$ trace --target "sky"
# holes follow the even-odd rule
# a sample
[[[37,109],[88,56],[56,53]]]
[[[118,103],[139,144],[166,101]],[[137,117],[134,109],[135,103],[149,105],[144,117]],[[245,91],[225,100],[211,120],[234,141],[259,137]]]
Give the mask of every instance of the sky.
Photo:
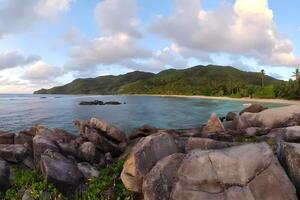
[[[259,71],[264,68],[267,74],[279,79],[288,80],[296,68],[300,66],[300,0],[294,0],[183,0],[87,0],[0,0],[0,93],[30,93],[41,88],[47,88],[68,83],[77,78],[95,77],[108,74],[117,75],[137,70],[156,73],[169,68],[183,69],[197,65],[229,65],[245,71]]]

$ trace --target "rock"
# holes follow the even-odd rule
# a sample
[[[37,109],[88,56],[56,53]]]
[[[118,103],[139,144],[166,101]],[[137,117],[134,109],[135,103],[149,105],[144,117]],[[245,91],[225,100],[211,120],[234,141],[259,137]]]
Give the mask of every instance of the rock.
[[[27,189],[24,193],[22,197],[22,200],[34,200],[31,194],[31,190],[29,189]]]
[[[135,147],[133,151],[128,157],[125,163],[121,174],[121,178],[125,186],[128,190],[140,193],[142,190],[142,185],[143,179],[146,175],[152,168],[157,162],[159,160],[167,156],[178,152],[177,146],[172,136],[167,133],[163,132],[159,132],[159,133],[152,135],[146,137],[140,140]]]
[[[106,104],[104,105],[118,105],[123,104],[117,101],[109,101],[104,103]]]
[[[175,181],[176,177],[176,173],[181,162],[184,157],[184,154],[175,153],[175,154],[170,155],[158,161],[157,163],[145,177],[143,181],[143,188],[142,190],[144,195],[144,199],[146,200],[169,199],[171,191],[172,191],[172,185]]]
[[[74,123],[75,126],[78,130],[79,128],[80,134],[83,134],[85,131],[86,127],[89,127],[89,121],[85,120],[76,120]]]
[[[108,139],[102,135],[98,134],[98,131],[95,129],[86,127],[86,129],[84,133],[82,134],[84,138],[85,137],[94,144],[97,149],[104,153],[109,152],[115,157],[120,155],[122,152],[118,145],[114,142]]]
[[[124,132],[120,129],[102,120],[95,118],[91,118],[90,121],[90,125],[94,128],[99,130],[103,132],[108,138],[118,142],[118,143],[122,142],[126,142],[126,136]]]
[[[30,130],[21,131],[17,134],[15,136],[14,140],[15,144],[23,144],[23,145],[27,143],[28,144],[30,149],[32,149],[32,140],[35,135],[35,130],[30,129]]]
[[[260,137],[262,140],[271,139],[275,139],[278,141],[282,140],[288,142],[296,142],[294,143],[300,142],[300,126],[292,126],[294,127],[279,128],[271,130],[268,134]]]
[[[249,127],[258,127],[268,129],[272,129],[277,128],[286,127],[293,123],[293,121],[296,125],[299,121],[300,117],[300,106],[298,105],[295,105],[291,106],[287,106],[278,108],[268,109],[263,111],[259,113],[245,113],[239,117],[239,120],[238,125],[239,129],[245,129]]]
[[[10,170],[8,165],[6,161],[2,160],[0,160],[0,191],[4,191],[9,188],[10,184],[9,185]]]
[[[249,127],[248,129],[247,127],[245,131],[246,135],[251,136],[260,136],[268,134],[268,132],[271,130],[261,128],[259,127]]]
[[[237,116],[237,114],[233,112],[228,112],[230,113],[227,113],[226,117],[226,121],[233,121]]]
[[[70,156],[77,157],[77,151],[76,146],[72,143],[71,142],[69,143],[58,142],[57,144],[59,148],[61,153],[65,156],[67,157]]]
[[[187,143],[185,149],[186,147],[186,152],[196,149],[206,150],[213,149],[221,149],[230,147],[235,145],[234,143],[224,142],[222,142],[206,138],[194,138],[190,137],[192,138],[188,138]]]
[[[39,165],[39,162],[42,154],[48,149],[52,150],[56,152],[60,152],[59,148],[56,143],[48,139],[43,136],[39,135],[36,135],[33,139],[33,148],[34,162],[38,169]]]
[[[182,137],[196,137],[201,136],[201,130],[198,128],[194,128],[192,129],[181,129],[177,131],[179,136]]]
[[[98,178],[99,176],[99,171],[94,167],[88,163],[84,162],[80,163],[78,163],[77,166],[78,168],[82,173],[86,181],[92,179]]]
[[[281,200],[296,200],[296,192],[294,187],[275,157],[272,151],[266,143],[257,143],[228,148],[221,150],[213,150],[209,151],[195,150],[188,153],[182,161],[177,171],[177,180],[173,185],[170,199],[176,200],[196,199],[203,200],[227,199],[234,200],[272,199]]]
[[[105,160],[106,165],[107,164],[111,164],[113,161],[112,155],[108,152],[107,153],[106,152],[104,156]]]
[[[14,133],[12,133],[0,131],[0,144],[14,144]]]
[[[128,138],[131,140],[133,140],[137,138],[145,137],[152,134],[156,133],[158,130],[157,128],[149,125],[143,125],[142,127],[133,129],[131,133],[129,134]]]
[[[24,145],[16,144],[0,144],[0,158],[9,162],[18,163],[20,162],[28,156],[28,150]]]
[[[56,152],[50,151],[52,150],[48,150],[41,156],[40,167],[43,175],[46,182],[54,183],[52,184],[60,191],[61,191],[64,196],[70,196],[74,194],[74,192],[80,184],[84,182],[84,177],[82,173],[78,168],[76,163],[75,163],[71,160]]]
[[[40,125],[36,125],[38,126],[35,126],[36,131],[36,135],[39,135],[44,137],[51,141],[56,142],[61,142],[68,143],[73,140],[76,139],[76,136],[71,134],[64,130],[60,129],[54,129],[52,130]]]
[[[103,101],[95,100],[93,101],[82,101],[78,104],[81,105],[104,105],[104,102]]]
[[[254,104],[250,105],[250,106],[246,108],[241,111],[240,111],[239,115],[241,115],[246,112],[253,113],[258,113],[266,109],[261,105],[259,104]]]
[[[204,136],[206,136],[217,133],[221,133],[225,131],[225,129],[223,125],[218,116],[214,113],[213,113],[205,126],[202,130],[203,137]]]
[[[90,163],[98,163],[100,161],[101,157],[100,152],[97,151],[95,145],[91,142],[85,142],[79,147],[78,152],[79,156],[81,159],[86,161]]]
[[[300,196],[300,144],[292,143],[280,142],[277,149],[277,155],[279,160],[281,164],[284,168],[291,180],[295,186],[297,191],[297,196],[299,200]]]

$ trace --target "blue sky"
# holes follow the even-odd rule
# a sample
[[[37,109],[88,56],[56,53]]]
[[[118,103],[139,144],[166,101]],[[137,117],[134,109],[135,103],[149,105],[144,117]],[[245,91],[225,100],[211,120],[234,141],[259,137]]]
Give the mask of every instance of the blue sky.
[[[237,68],[248,71],[258,71],[264,68],[269,75],[286,80],[290,78],[296,67],[300,67],[300,15],[298,11],[300,2],[296,0],[279,1],[255,0],[164,0],[160,1],[142,0],[31,0],[24,1],[13,0],[0,0],[0,93],[28,93],[45,86],[45,88],[67,83],[78,77],[93,77],[110,74],[121,74],[136,70],[156,72],[172,67],[180,69],[202,64],[232,65]]]

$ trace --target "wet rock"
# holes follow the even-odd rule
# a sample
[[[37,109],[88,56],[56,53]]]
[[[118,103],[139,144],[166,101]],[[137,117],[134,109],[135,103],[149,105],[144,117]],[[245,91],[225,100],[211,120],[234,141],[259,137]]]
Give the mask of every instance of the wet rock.
[[[250,106],[246,108],[241,111],[240,112],[239,114],[241,115],[246,112],[253,113],[258,113],[266,109],[261,105],[259,104],[254,104],[250,105]]]
[[[4,191],[9,188],[10,184],[9,183],[10,172],[9,167],[6,161],[0,159],[0,191]]]
[[[209,151],[195,150],[188,153],[182,161],[177,171],[178,176],[172,190],[170,199],[175,200],[184,200],[188,197],[190,199],[209,200],[222,199],[238,200],[243,199],[248,200],[259,199],[296,200],[296,192],[294,187],[278,162],[277,158],[275,158],[272,151],[266,143],[252,144],[233,147],[221,150],[213,150]]]
[[[88,163],[84,162],[80,163],[78,163],[77,166],[78,168],[82,173],[86,181],[92,179],[98,178],[99,176],[99,171],[94,167]]]
[[[241,116],[239,117],[239,121],[238,125],[239,129],[245,129],[249,127],[259,127],[267,129],[272,129],[277,128],[286,127],[293,123],[293,121],[296,125],[299,121],[300,117],[300,106],[296,105],[292,105],[294,106],[288,106],[277,108],[268,109],[263,111],[259,113],[245,113]]]
[[[0,131],[0,144],[13,144],[14,142],[14,133],[12,133]]]
[[[69,196],[74,194],[74,192],[80,184],[84,182],[84,177],[82,173],[78,168],[76,163],[75,163],[71,160],[56,152],[49,150],[47,150],[41,157],[40,166],[42,173],[44,177],[45,181],[50,182],[61,191],[64,196]]]
[[[102,120],[95,118],[91,118],[90,123],[88,124],[92,125],[90,126],[101,131],[109,138],[115,141],[120,142],[126,142],[126,136],[124,132],[120,129],[108,123],[103,120]]]
[[[187,141],[186,147],[186,152],[196,149],[206,150],[213,149],[221,149],[230,147],[235,145],[237,144],[226,142],[222,142],[206,138],[189,138]]]
[[[159,133],[152,135],[146,137],[140,140],[135,147],[133,151],[128,157],[124,165],[123,170],[121,174],[121,178],[125,187],[131,191],[138,192],[140,193],[142,191],[142,187],[143,177],[150,171],[157,161],[167,156],[178,152],[177,146],[172,136],[167,133],[163,132],[159,132]]]
[[[93,101],[82,101],[78,104],[81,105],[104,105],[104,102],[103,101],[95,100]]]
[[[202,135],[204,136],[208,136],[212,134],[225,132],[225,129],[223,125],[218,116],[214,113],[213,113],[205,126],[202,130]]]
[[[227,113],[226,117],[226,121],[231,121],[235,120],[235,119],[237,116],[237,114],[233,112],[228,112],[230,113]]]
[[[84,138],[85,137],[94,144],[97,149],[104,153],[108,152],[112,153],[110,154],[115,157],[120,155],[122,152],[117,143],[114,142],[108,139],[104,136],[99,134],[97,130],[95,129],[86,127],[86,129],[84,133],[82,134]]]
[[[148,136],[153,134],[157,132],[158,130],[157,128],[149,125],[143,125],[142,127],[133,129],[131,133],[130,133],[128,137],[130,140],[134,140],[134,139]]]
[[[106,104],[104,105],[119,105],[123,103],[116,101],[109,101],[104,103]]]
[[[284,168],[294,185],[295,185],[297,192],[298,200],[300,197],[300,144],[292,143],[280,142],[277,149],[277,155],[279,160],[281,164]]]
[[[159,160],[157,163],[145,177],[143,181],[143,188],[142,190],[144,195],[144,199],[147,200],[168,199],[169,199],[171,191],[172,191],[172,186],[175,181],[177,173],[178,168],[181,162],[184,157],[184,154],[180,154],[176,153]]]
[[[17,144],[0,144],[0,158],[9,162],[18,163],[20,162],[27,157],[28,153],[28,149],[23,145]]]

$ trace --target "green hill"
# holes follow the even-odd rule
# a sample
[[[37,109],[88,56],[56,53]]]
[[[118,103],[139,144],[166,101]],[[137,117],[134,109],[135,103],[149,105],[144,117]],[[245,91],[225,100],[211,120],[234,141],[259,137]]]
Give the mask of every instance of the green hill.
[[[232,67],[216,66],[210,65],[208,66],[196,66],[191,68],[179,70],[173,69],[166,70],[156,74],[141,72],[134,72],[123,75],[115,76],[101,76],[96,78],[84,79],[78,79],[66,85],[47,90],[43,89],[35,92],[35,94],[163,94],[202,95],[219,95],[217,96],[239,94],[247,96],[252,87],[256,88],[256,90],[259,90],[261,83],[261,73],[245,72]],[[269,76],[264,76],[264,82],[267,87],[282,82]]]

